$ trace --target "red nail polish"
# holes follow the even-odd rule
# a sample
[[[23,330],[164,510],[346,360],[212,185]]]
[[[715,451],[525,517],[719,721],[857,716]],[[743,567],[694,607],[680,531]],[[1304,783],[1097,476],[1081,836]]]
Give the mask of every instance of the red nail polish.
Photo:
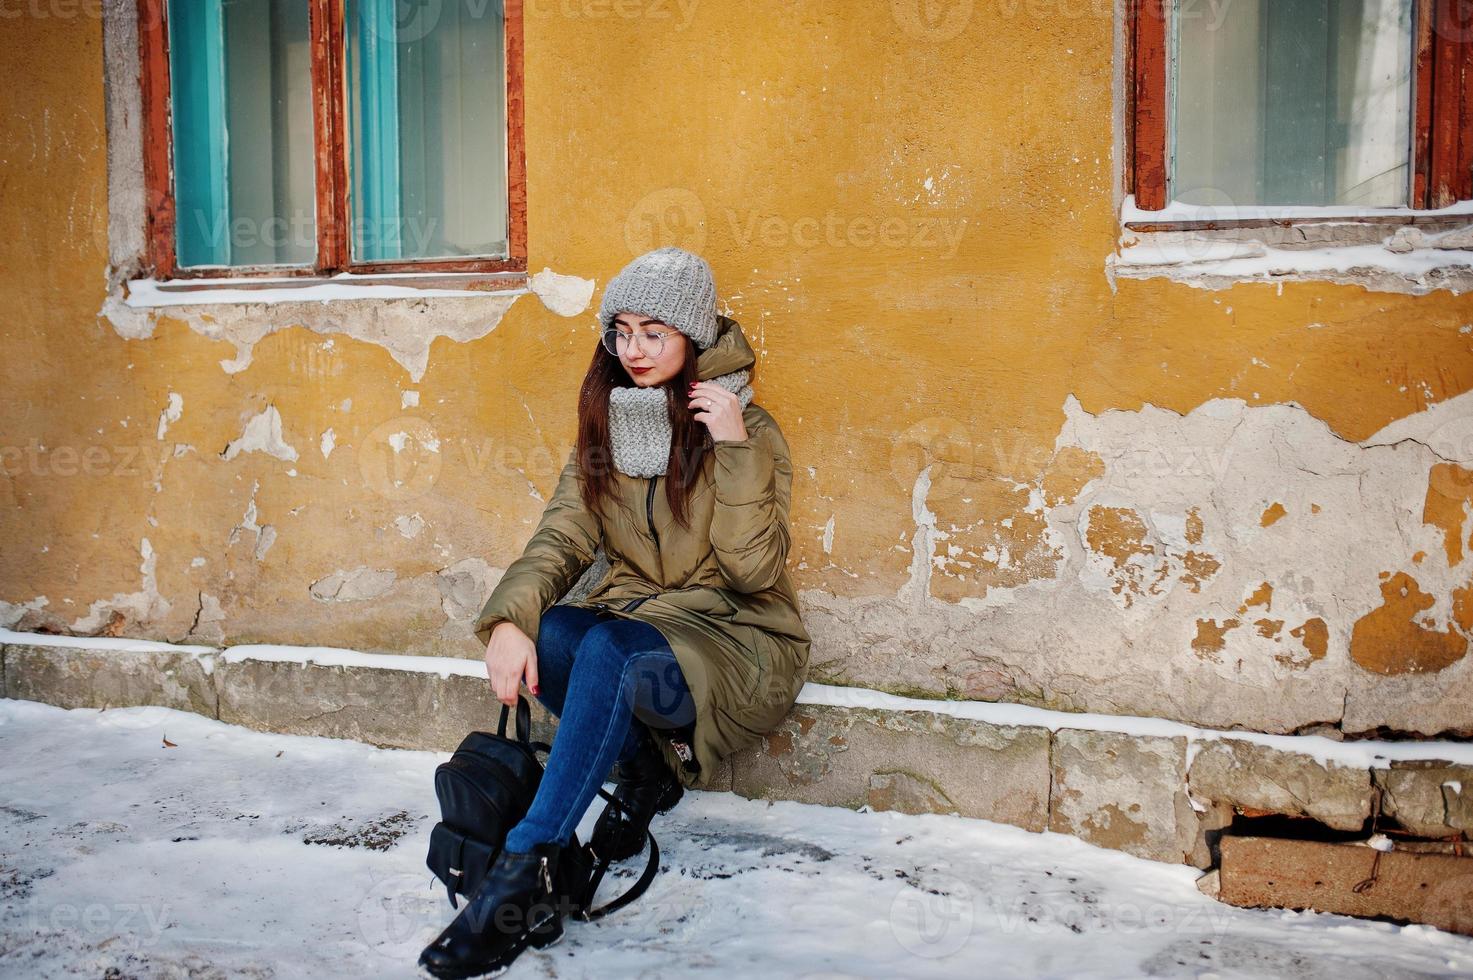
[[[540,694],[540,689],[538,686],[534,686],[531,690],[534,695]]]

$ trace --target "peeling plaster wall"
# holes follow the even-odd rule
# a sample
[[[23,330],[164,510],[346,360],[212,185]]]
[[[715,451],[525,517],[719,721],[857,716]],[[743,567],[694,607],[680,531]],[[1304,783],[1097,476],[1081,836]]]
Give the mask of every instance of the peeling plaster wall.
[[[534,527],[572,439],[576,391],[593,346],[596,291],[633,255],[665,242],[697,249],[714,263],[723,301],[758,346],[757,398],[781,420],[795,459],[792,568],[814,637],[813,676],[909,694],[1014,700],[1066,708],[1159,715],[1222,728],[1473,733],[1468,637],[1473,633],[1473,395],[1473,299],[1438,290],[1419,297],[1309,281],[1196,289],[1179,282],[1106,276],[1118,238],[1119,34],[1108,5],[1080,5],[1070,17],[1022,4],[956,4],[937,22],[902,0],[887,4],[528,5],[526,34],[531,282],[516,295],[136,309],[122,294],[141,240],[136,67],[125,3],[111,3],[108,30],[90,16],[9,19],[0,77],[0,383],[8,394],[0,462],[0,625],[232,643],[270,641],[476,657],[466,624]],[[633,53],[660,64],[662,83],[605,69]]]
[[[1384,726],[1415,732],[1467,731],[1473,695],[1473,662],[1464,656],[1473,626],[1473,567],[1466,544],[1473,527],[1473,392],[1408,417],[1359,442],[1346,441],[1296,404],[1250,406],[1240,399],[1211,399],[1185,415],[1154,407],[1089,414],[1071,394],[1051,458],[1034,484],[1016,487],[1025,504],[1013,519],[1041,523],[1034,547],[1021,555],[1008,551],[1009,527],[951,521],[969,481],[952,473],[952,462],[932,462],[916,481],[912,573],[899,599],[804,593],[815,629],[830,642],[821,671],[835,680],[947,691],[966,698],[1025,700],[1067,709],[1158,715],[1201,724],[1284,732],[1328,725],[1359,731]],[[940,577],[987,584],[951,603],[936,598]],[[1019,566],[1030,570],[1022,585],[996,583]],[[1429,522],[1425,514],[1434,504],[1443,517]]]
[[[335,299],[331,303],[307,302],[188,305],[142,310],[131,307],[119,297],[109,296],[103,303],[102,316],[124,339],[148,340],[161,322],[176,321],[208,339],[229,342],[234,348],[234,356],[221,359],[218,367],[227,374],[236,374],[250,367],[256,346],[267,336],[286,329],[303,329],[327,336],[339,335],[383,348],[415,383],[425,375],[433,342],[442,337],[462,344],[483,336],[493,330],[521,293],[466,299],[448,297],[400,300],[360,299]]]

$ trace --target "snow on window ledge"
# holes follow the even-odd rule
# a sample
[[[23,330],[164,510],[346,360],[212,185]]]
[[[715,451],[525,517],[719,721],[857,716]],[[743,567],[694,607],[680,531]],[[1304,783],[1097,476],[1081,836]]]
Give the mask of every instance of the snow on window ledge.
[[[1201,288],[1218,289],[1245,282],[1319,281],[1363,286],[1368,290],[1415,294],[1444,290],[1457,294],[1473,290],[1473,201],[1438,210],[1329,208],[1207,208],[1174,203],[1161,211],[1140,211],[1128,196],[1121,209],[1121,234],[1116,251],[1106,260],[1106,272],[1113,289],[1118,278],[1144,279],[1165,278]]]
[[[125,285],[124,305],[137,309],[185,306],[302,303],[325,303],[356,300],[416,300],[447,297],[504,299],[510,294],[527,293],[527,276],[523,273],[480,274],[398,273],[367,275],[345,273],[327,277],[215,278],[160,280],[145,278],[129,280]]]

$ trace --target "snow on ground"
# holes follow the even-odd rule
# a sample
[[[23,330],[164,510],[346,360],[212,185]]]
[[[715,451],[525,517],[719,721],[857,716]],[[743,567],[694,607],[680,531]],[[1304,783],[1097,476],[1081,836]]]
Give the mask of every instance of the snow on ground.
[[[448,754],[383,749],[345,740],[259,733],[169,708],[65,709],[33,702],[0,699],[0,977],[412,977],[417,954],[455,914],[422,861],[438,810],[431,773]],[[1141,860],[1061,835],[1032,833],[986,821],[745,800],[732,794],[692,792],[653,825],[662,846],[662,872],[641,900],[597,923],[570,922],[562,943],[520,957],[506,977],[674,977],[692,974],[780,977],[1222,977],[1442,977],[1473,974],[1473,941],[1435,930],[1314,913],[1235,909],[1205,898],[1194,887],[1195,870]],[[631,881],[644,856],[618,866],[599,892],[603,902]],[[602,805],[597,799],[578,830],[585,837]]]

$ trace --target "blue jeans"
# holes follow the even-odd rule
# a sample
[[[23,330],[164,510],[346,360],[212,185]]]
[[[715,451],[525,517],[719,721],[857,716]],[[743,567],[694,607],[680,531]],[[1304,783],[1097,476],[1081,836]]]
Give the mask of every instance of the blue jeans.
[[[524,853],[536,843],[556,841],[565,847],[616,761],[631,758],[648,735],[635,719],[657,728],[677,728],[695,720],[694,700],[676,659],[664,637],[653,625],[571,605],[554,605],[541,618],[536,646],[539,692],[535,697],[559,720],[540,786],[526,816],[507,833],[505,849]]]

